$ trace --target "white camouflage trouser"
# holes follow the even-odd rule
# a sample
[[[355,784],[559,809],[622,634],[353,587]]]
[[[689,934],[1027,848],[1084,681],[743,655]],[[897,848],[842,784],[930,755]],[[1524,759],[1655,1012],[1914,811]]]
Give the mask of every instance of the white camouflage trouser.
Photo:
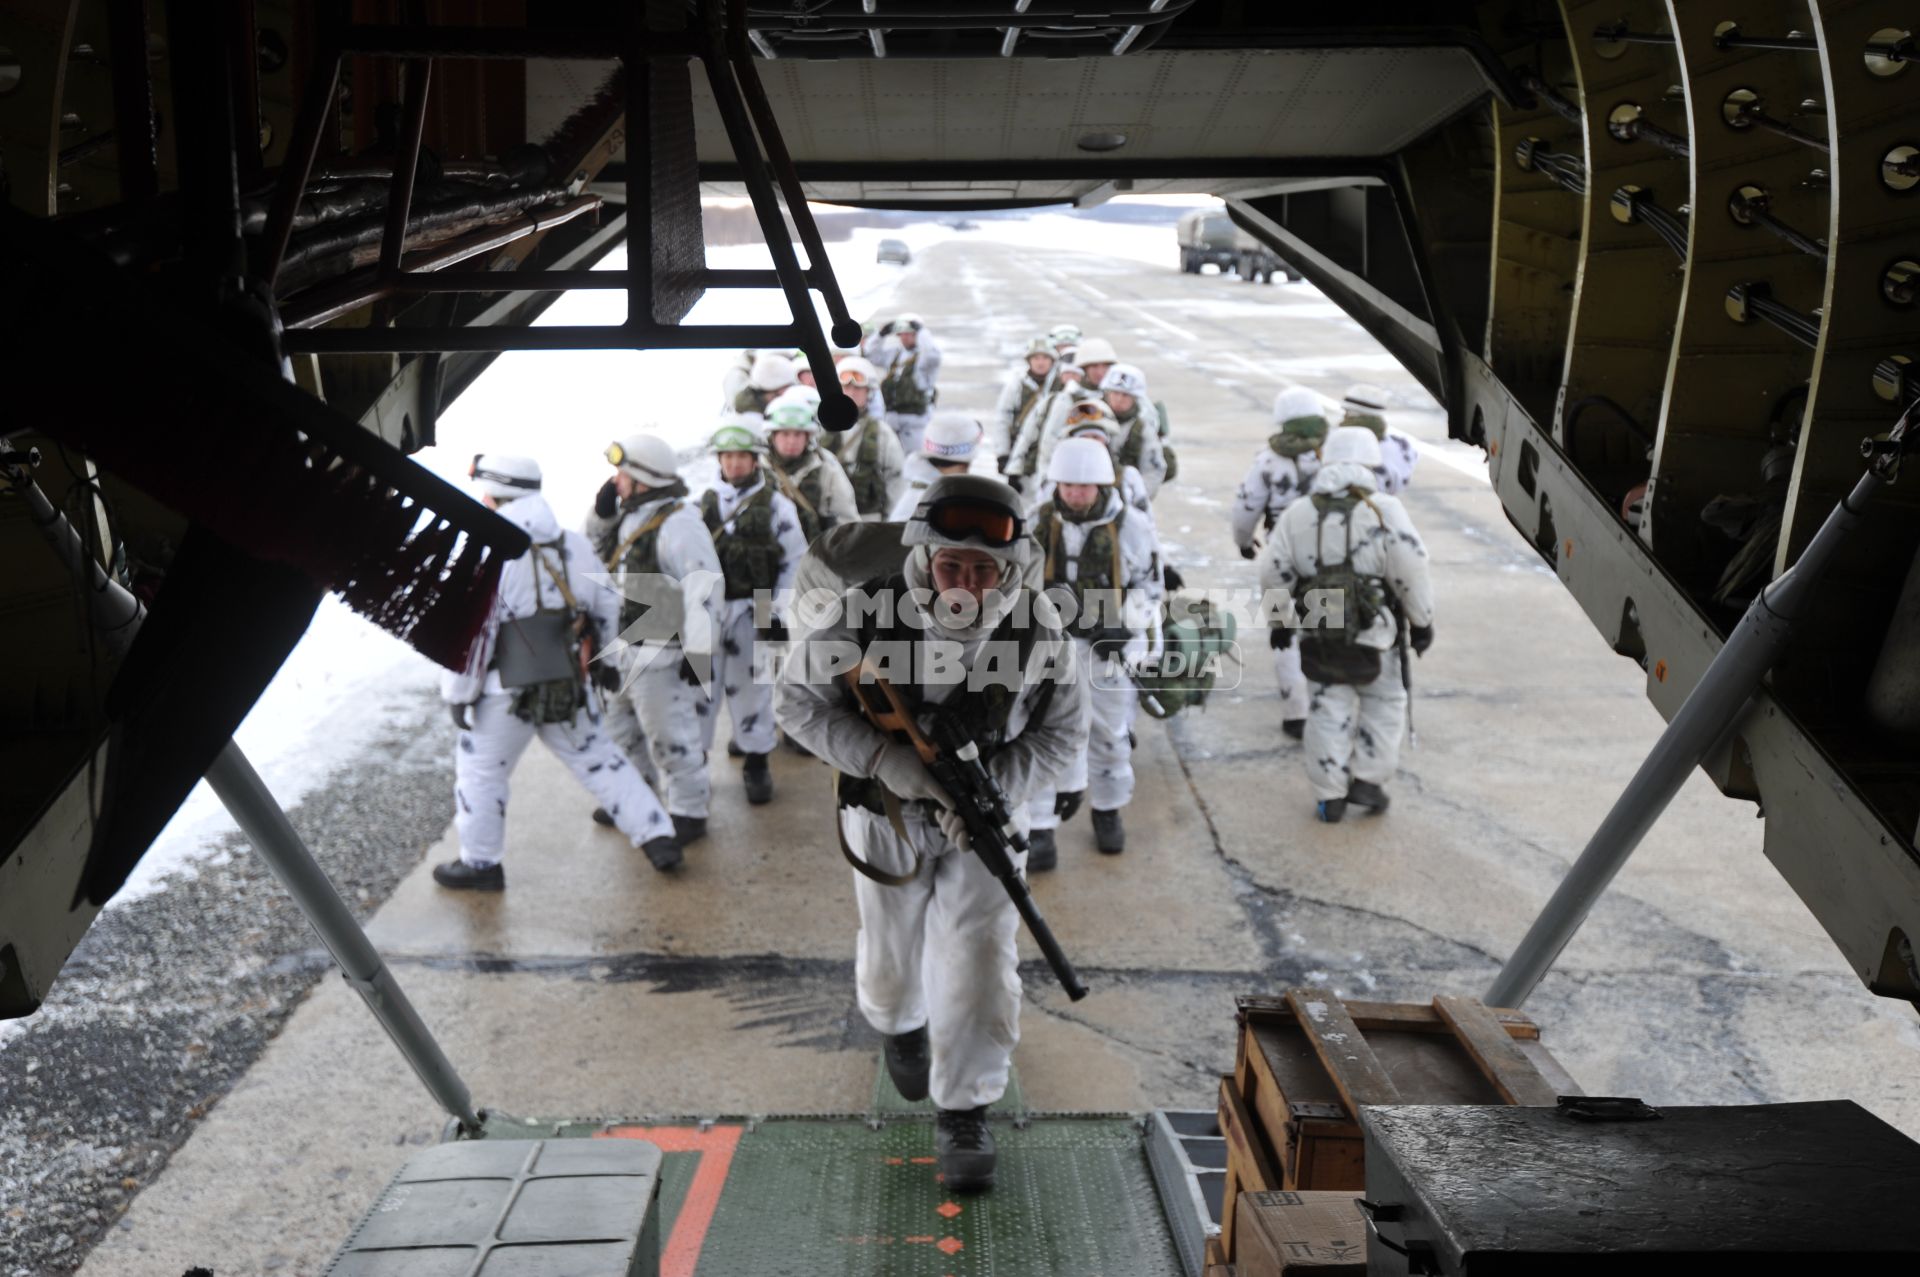
[[[878,883],[857,872],[853,874],[861,922],[856,955],[857,998],[863,1016],[876,1031],[891,1036],[927,1026],[931,1053],[930,1096],[941,1109],[967,1109],[993,1103],[1006,1092],[1012,1052],[1018,1041],[1022,985],[1017,969],[1018,916],[1004,888],[975,855],[954,849],[932,824],[910,806],[902,818],[913,844],[904,844],[885,817],[859,808],[843,808],[838,814],[851,851],[888,874],[913,872],[917,847],[921,857],[913,881],[898,887]],[[1024,867],[1024,855],[1015,854],[1016,867]]]
[[[1384,785],[1396,772],[1401,739],[1406,720],[1407,696],[1401,677],[1399,650],[1390,648],[1382,653],[1382,672],[1375,681],[1362,685],[1310,683],[1311,703],[1303,740],[1308,779],[1317,800],[1345,798],[1352,779]]]
[[[707,758],[706,724],[713,715],[706,690],[686,682],[680,675],[681,651],[677,647],[647,651],[645,669],[628,668],[622,693],[610,697],[605,724],[622,749],[643,772],[650,787],[664,790],[665,806],[672,815],[705,818],[709,813],[711,786]]]
[[[569,722],[535,725],[511,713],[512,692],[484,694],[471,710],[472,728],[458,732],[456,752],[455,823],[463,861],[479,869],[501,862],[511,774],[520,756],[536,734],[605,809],[634,846],[672,831],[671,821],[654,794],[602,724],[583,709]]]
[[[1078,662],[1083,682],[1087,686],[1090,717],[1086,746],[1051,789],[1036,795],[1026,807],[1033,829],[1053,829],[1060,824],[1054,808],[1056,794],[1087,790],[1087,806],[1101,811],[1116,810],[1129,804],[1135,784],[1130,733],[1137,714],[1139,700],[1137,690],[1122,671],[1109,676],[1095,663],[1090,642],[1076,639]]]
[[[1302,671],[1299,641],[1296,633],[1295,641],[1285,648],[1273,651],[1275,673],[1279,691],[1282,722],[1306,719],[1308,715],[1309,701],[1308,683]]]
[[[921,452],[923,438],[932,413],[904,413],[888,411],[885,415],[886,423],[893,428],[900,441],[905,457],[911,457]]]
[[[720,703],[723,697],[732,723],[732,741],[746,754],[769,754],[778,742],[773,706],[774,672],[768,665],[772,653],[756,643],[753,599],[727,600],[714,660],[711,688],[715,693],[708,713],[702,717],[703,747],[712,749]]]

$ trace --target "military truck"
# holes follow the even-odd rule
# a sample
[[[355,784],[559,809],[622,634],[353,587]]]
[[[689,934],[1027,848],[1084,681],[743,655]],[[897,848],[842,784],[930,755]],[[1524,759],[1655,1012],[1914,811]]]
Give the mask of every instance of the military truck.
[[[1273,282],[1276,275],[1284,275],[1290,282],[1302,279],[1300,272],[1285,262],[1266,242],[1236,226],[1232,238],[1235,271],[1243,282]]]
[[[1177,223],[1177,235],[1180,253],[1180,266],[1183,273],[1200,274],[1204,265],[1213,264],[1223,273],[1235,267],[1240,259],[1236,245],[1236,229],[1224,208],[1196,209],[1183,215]]]

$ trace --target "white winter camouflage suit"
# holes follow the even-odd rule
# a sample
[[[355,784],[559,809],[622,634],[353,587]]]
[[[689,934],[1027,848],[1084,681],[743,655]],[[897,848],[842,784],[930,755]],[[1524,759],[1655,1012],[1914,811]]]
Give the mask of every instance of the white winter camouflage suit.
[[[833,452],[816,442],[808,447],[795,469],[783,472],[787,480],[797,488],[817,470],[823,472],[819,482],[821,500],[813,512],[818,519],[821,530],[843,523],[859,521],[860,517],[853,487],[840,460]],[[768,465],[778,465],[779,460],[769,455]]]
[[[1258,530],[1272,526],[1287,507],[1304,494],[1319,468],[1318,453],[1309,451],[1292,458],[1282,456],[1269,447],[1261,448],[1236,492],[1230,515],[1233,536],[1237,547],[1252,547]],[[1282,721],[1299,721],[1308,717],[1308,686],[1301,671],[1299,647],[1295,644],[1272,651]]]
[[[1044,412],[1045,402],[1058,384],[1058,360],[1043,379],[1034,378],[1024,360],[1010,374],[1003,385],[994,413],[986,425],[984,442],[995,459],[1009,456],[1022,425],[1021,402],[1030,393],[1035,396],[1029,405],[1031,412]]]
[[[665,810],[605,727],[594,690],[589,684],[586,704],[568,721],[537,725],[512,714],[513,691],[502,687],[498,671],[491,668],[498,643],[514,639],[513,619],[568,606],[553,577],[554,570],[566,573],[568,587],[604,636],[617,630],[620,596],[598,580],[601,566],[585,536],[561,529],[545,499],[535,494],[500,503],[499,515],[527,531],[535,547],[503,568],[494,606],[467,671],[442,673],[441,692],[446,703],[471,705],[471,727],[457,733],[454,819],[463,862],[480,869],[501,862],[511,775],[522,752],[536,735],[592,794],[634,846],[674,831]],[[533,564],[536,553],[545,555],[536,577]]]
[[[724,697],[732,725],[732,742],[745,754],[769,754],[778,741],[773,709],[774,653],[756,641],[754,598],[724,600],[719,641],[714,653],[713,686],[718,692],[711,710],[702,720],[704,746],[710,751],[716,729],[720,697]],[[771,494],[773,532],[781,550],[781,563],[773,589],[777,598],[788,598],[798,565],[807,548],[796,506],[778,490]],[[723,480],[715,486],[723,528],[737,509],[769,481],[764,466],[744,489]]]
[[[1317,800],[1345,799],[1352,779],[1384,785],[1395,773],[1407,709],[1394,614],[1388,609],[1357,640],[1382,651],[1381,674],[1372,682],[1361,685],[1309,683],[1310,705],[1304,739],[1307,774]],[[1342,462],[1321,467],[1311,483],[1311,493],[1336,494],[1352,488],[1367,493],[1367,500],[1354,507],[1353,570],[1382,580],[1412,627],[1432,626],[1433,606],[1427,550],[1398,498],[1377,493],[1374,470],[1360,463]],[[1320,571],[1320,546],[1332,565],[1345,560],[1347,540],[1346,520],[1336,509],[1323,516],[1310,499],[1291,504],[1279,519],[1259,560],[1261,586],[1287,595],[1277,614],[1290,625],[1299,620],[1290,595],[1295,583]],[[1294,647],[1307,630],[1296,631]]]
[[[993,1103],[1003,1095],[1018,1034],[1022,986],[1017,970],[1018,917],[1004,889],[976,857],[948,841],[926,800],[901,802],[901,831],[884,815],[851,805],[838,811],[840,830],[851,853],[885,873],[913,875],[905,886],[887,885],[853,874],[861,922],[856,951],[857,995],[862,1014],[877,1032],[894,1036],[927,1026],[931,1049],[930,1097],[942,1109],[969,1109]],[[1084,751],[1086,705],[1071,643],[1049,632],[1036,639],[1027,666],[1028,679],[1049,668],[1061,675],[1049,684],[1028,681],[1010,710],[1004,742],[987,763],[1007,797],[1017,826],[1024,830],[1023,805],[1037,792],[1050,794],[1057,775]],[[786,732],[847,777],[872,777],[890,740],[867,722],[820,654],[856,641],[856,629],[835,616],[797,645],[782,682],[778,714]],[[992,663],[983,654],[991,624],[968,631],[947,631],[916,602],[906,604],[927,622],[913,648],[916,668],[938,649],[968,671],[992,666],[1011,675],[1013,656]],[[911,552],[905,574],[910,588],[928,588],[927,547]],[[920,684],[925,702],[936,705],[969,690],[961,683]]]
[[[664,786],[667,811],[676,816],[705,818],[709,813],[710,781],[706,756],[708,736],[705,726],[713,712],[707,689],[681,677],[683,655],[697,675],[711,671],[724,603],[719,561],[696,502],[684,496],[669,498],[644,495],[639,503],[604,519],[590,509],[584,528],[599,557],[609,560],[672,499],[682,503],[658,528],[654,544],[660,574],[680,582],[681,618],[679,632],[671,637],[646,633],[629,636],[629,647],[608,654],[622,674],[621,691],[607,697],[606,726],[624,752],[646,773],[649,785]],[[607,562],[608,571],[619,576],[624,564]],[[644,629],[648,618],[644,615],[635,626]]]
[[[1138,401],[1138,410],[1131,424],[1112,423],[1107,426],[1110,437],[1110,449],[1117,459],[1134,429],[1143,432],[1138,468],[1150,499],[1156,495],[1166,475],[1167,464],[1158,426],[1159,420],[1157,409],[1149,400]],[[1080,399],[1099,398],[1098,392],[1083,392],[1073,398],[1063,395],[1054,397],[1041,428],[1035,474],[1045,477],[1054,448],[1067,436],[1067,418],[1072,405]]]
[[[1082,674],[1088,688],[1089,728],[1085,747],[1052,790],[1034,794],[1028,813],[1033,829],[1052,829],[1060,823],[1055,811],[1056,794],[1086,791],[1088,806],[1101,811],[1119,810],[1128,804],[1135,786],[1131,734],[1138,707],[1138,690],[1126,672],[1114,669],[1106,659],[1096,663],[1092,639],[1075,638]],[[1079,556],[1094,528],[1120,521],[1120,567],[1124,592],[1120,618],[1127,635],[1120,654],[1129,666],[1160,654],[1162,639],[1156,622],[1163,589],[1157,542],[1150,522],[1136,517],[1110,486],[1101,490],[1099,513],[1080,522],[1062,520],[1060,571],[1069,582],[1079,578]],[[1115,654],[1103,645],[1100,656],[1110,658]],[[1046,541],[1040,539],[1037,552],[1046,554]],[[1045,530],[1036,526],[1035,538],[1045,538]]]
[[[884,409],[884,418],[895,430],[905,455],[911,455],[918,451],[932,411],[942,359],[941,350],[928,331],[923,329],[917,333],[915,349],[908,351],[892,333],[882,337],[877,333],[863,341],[862,353],[877,369],[883,382],[897,371],[902,375],[909,376],[924,392],[928,406],[925,412],[907,413],[888,407]]]

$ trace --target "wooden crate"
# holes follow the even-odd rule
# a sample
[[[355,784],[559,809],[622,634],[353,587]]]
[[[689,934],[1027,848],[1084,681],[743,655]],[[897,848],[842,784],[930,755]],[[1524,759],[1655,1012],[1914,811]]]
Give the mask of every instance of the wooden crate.
[[[1227,1148],[1227,1169],[1224,1184],[1220,1241],[1223,1254],[1230,1259],[1236,1254],[1234,1241],[1235,1207],[1241,1192],[1278,1190],[1283,1186],[1278,1164],[1264,1134],[1241,1099],[1234,1077],[1229,1075],[1222,1077],[1219,1096],[1218,1123]]]
[[[1365,1191],[1363,1144],[1355,1113],[1362,1104],[1554,1104],[1558,1095],[1581,1093],[1540,1042],[1535,1023],[1517,1012],[1490,1009],[1471,998],[1438,997],[1431,1005],[1345,1002],[1324,989],[1291,989],[1283,998],[1243,997],[1237,1001],[1241,1028],[1234,1081],[1240,1108],[1261,1137],[1280,1189]],[[1247,1176],[1252,1159],[1243,1159],[1239,1171]],[[1228,1189],[1232,1193],[1234,1166],[1230,1159]]]

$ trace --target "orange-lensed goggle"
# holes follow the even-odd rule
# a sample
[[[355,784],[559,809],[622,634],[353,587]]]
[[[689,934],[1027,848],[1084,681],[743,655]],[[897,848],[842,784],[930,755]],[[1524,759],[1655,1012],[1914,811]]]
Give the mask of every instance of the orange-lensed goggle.
[[[1023,520],[1016,514],[1003,507],[961,500],[951,500],[936,504],[927,511],[926,520],[930,527],[945,537],[956,540],[976,540],[989,547],[1004,548],[1016,543],[1024,532]]]

